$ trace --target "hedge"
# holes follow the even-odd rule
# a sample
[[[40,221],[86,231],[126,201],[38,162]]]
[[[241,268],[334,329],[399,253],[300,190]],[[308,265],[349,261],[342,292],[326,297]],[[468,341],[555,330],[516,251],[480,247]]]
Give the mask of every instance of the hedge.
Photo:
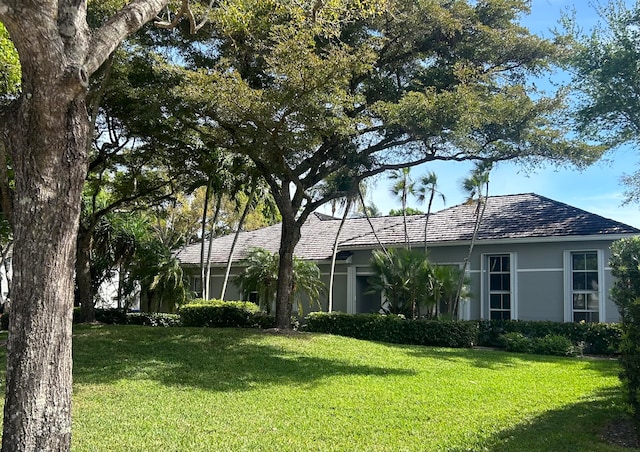
[[[351,314],[315,312],[308,315],[303,326],[303,331],[325,333],[346,336],[360,339],[394,343],[451,347],[461,348],[473,346],[477,342],[478,326],[477,322],[469,321],[415,320],[407,320],[400,316],[372,314]]]
[[[502,338],[505,334],[518,333],[529,338],[543,338],[547,336],[561,336],[566,338],[583,353],[597,355],[613,355],[618,353],[622,336],[621,325],[616,323],[588,323],[582,322],[576,323],[570,322],[530,321],[497,320],[479,321],[478,345],[493,347],[504,347]]]
[[[197,300],[193,302],[183,306],[179,309],[178,313],[184,326],[199,327],[229,327],[252,328],[267,328],[272,327],[275,323],[275,318],[261,313],[259,307],[253,303],[244,301],[231,301],[227,302],[218,300],[209,300],[205,301]]]

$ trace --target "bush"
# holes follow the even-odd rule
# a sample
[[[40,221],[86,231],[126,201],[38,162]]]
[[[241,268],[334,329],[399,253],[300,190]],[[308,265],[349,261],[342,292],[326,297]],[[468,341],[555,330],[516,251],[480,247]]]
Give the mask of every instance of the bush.
[[[353,314],[314,312],[307,316],[303,327],[305,331],[340,335],[360,339],[394,343],[454,347],[472,347],[477,342],[477,322],[425,320],[408,320],[400,316],[392,315],[366,314]]]
[[[181,321],[180,316],[176,314],[160,313],[152,313],[141,312],[137,313],[127,313],[127,324],[157,327],[170,327],[181,326]]]
[[[628,399],[631,406],[637,428],[640,428],[640,237],[634,237],[614,242],[611,248],[612,254],[610,261],[613,276],[617,278],[612,289],[611,294],[613,300],[617,306],[622,318],[622,338],[620,348],[620,360],[623,370],[620,376],[627,389]]]
[[[9,326],[9,314],[7,313],[2,313],[0,316],[0,330],[5,331],[7,331]]]
[[[112,309],[95,309],[95,317],[96,321],[107,324],[122,325],[127,324],[127,314],[125,310],[121,309],[114,308]]]
[[[227,302],[219,300],[210,300],[203,302],[197,300],[193,302],[183,306],[179,309],[178,313],[184,326],[199,327],[241,327],[246,328],[255,326],[254,318],[260,311],[258,306],[251,302],[239,301],[233,301]]]
[[[499,341],[505,350],[512,352],[562,356],[575,354],[576,349],[570,340],[564,336],[554,335],[549,335],[542,337],[530,337],[518,332],[511,332],[505,334],[500,337]]]
[[[618,351],[622,335],[622,330],[620,324],[594,323],[567,323],[544,321],[522,321],[500,320],[479,321],[479,330],[478,345],[493,347],[504,347],[502,336],[509,333],[518,333],[530,338],[543,338],[547,336],[561,336],[567,339],[574,345],[582,344],[583,353],[601,355],[615,355]]]

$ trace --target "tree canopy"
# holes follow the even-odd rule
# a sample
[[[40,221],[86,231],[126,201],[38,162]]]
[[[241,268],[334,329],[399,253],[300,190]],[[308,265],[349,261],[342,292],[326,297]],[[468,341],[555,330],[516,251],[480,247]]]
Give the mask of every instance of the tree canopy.
[[[289,320],[285,307],[291,300],[291,278],[286,277],[302,224],[313,210],[353,190],[327,191],[324,181],[339,172],[352,188],[363,179],[387,171],[438,160],[458,161],[522,159],[530,161],[546,160],[586,164],[599,156],[599,151],[568,137],[566,128],[554,116],[564,100],[560,97],[546,97],[527,84],[527,76],[542,73],[560,54],[555,44],[531,34],[517,22],[528,10],[528,2],[520,0],[470,2],[459,0],[447,2],[400,0],[362,7],[360,2],[337,1],[324,5],[257,0],[227,1],[217,10],[212,20],[213,34],[208,34],[188,60],[184,82],[174,90],[198,120],[193,124],[202,139],[231,152],[249,156],[256,168],[269,184],[283,219],[279,305],[283,305],[282,326]]]
[[[637,69],[640,62],[640,2],[628,8],[624,2],[617,0],[599,8],[602,21],[589,34],[585,34],[572,16],[565,18],[566,37],[572,48],[565,62],[572,75],[571,86],[575,101],[572,110],[577,132],[584,141],[600,143],[608,147],[615,147],[626,143],[636,147],[640,142],[640,74]],[[627,186],[627,201],[640,202],[640,170],[623,178]]]

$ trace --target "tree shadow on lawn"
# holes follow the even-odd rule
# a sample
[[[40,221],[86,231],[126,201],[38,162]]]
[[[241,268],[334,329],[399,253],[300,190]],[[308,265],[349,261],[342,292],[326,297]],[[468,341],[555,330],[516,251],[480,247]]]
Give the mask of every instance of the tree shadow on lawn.
[[[621,369],[617,364],[617,359],[587,357],[570,357],[516,353],[490,349],[479,349],[441,348],[409,346],[394,344],[385,344],[391,347],[402,349],[405,354],[416,358],[426,358],[459,362],[464,362],[475,367],[498,371],[507,368],[511,368],[536,363],[563,362],[583,364],[587,369],[597,371],[606,377],[617,377]]]
[[[258,385],[285,385],[290,383],[313,385],[325,377],[345,375],[360,375],[386,377],[396,375],[414,375],[411,370],[353,364],[304,354],[276,345],[261,343],[256,336],[263,336],[267,333],[253,330],[176,328],[104,327],[77,327],[74,333],[74,382],[79,384],[108,383],[123,379],[154,380],[169,386],[192,386],[214,391],[230,391],[247,390]],[[300,341],[309,340],[311,336],[297,335],[286,339]]]
[[[484,442],[481,449],[494,452],[512,452],[525,451],[529,452],[594,451],[624,451],[637,450],[637,439],[632,431],[626,431],[621,434],[612,433],[608,427],[623,424],[629,421],[620,392],[613,388],[607,388],[584,400],[580,400],[561,409],[548,411],[532,419],[528,422],[507,427]],[[467,449],[451,449],[450,452],[460,452]]]

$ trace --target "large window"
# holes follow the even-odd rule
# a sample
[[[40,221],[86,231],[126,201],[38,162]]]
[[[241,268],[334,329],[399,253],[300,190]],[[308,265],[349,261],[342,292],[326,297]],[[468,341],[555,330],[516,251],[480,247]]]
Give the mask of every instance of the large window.
[[[589,251],[583,252],[571,252],[571,285],[572,317],[573,321],[599,322],[599,311],[600,300],[598,255],[596,251]]]
[[[511,277],[511,261],[509,253],[502,255],[491,255],[487,256],[488,272],[488,285],[489,309],[490,319],[495,320],[507,320],[511,319],[512,298]]]

